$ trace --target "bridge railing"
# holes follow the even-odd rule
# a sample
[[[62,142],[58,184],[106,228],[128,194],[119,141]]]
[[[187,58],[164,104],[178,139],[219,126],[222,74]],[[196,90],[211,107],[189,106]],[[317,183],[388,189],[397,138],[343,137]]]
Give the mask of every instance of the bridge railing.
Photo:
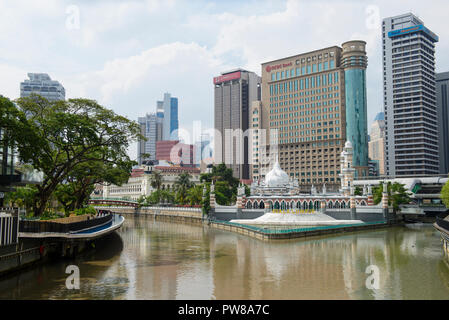
[[[8,245],[15,244],[18,242],[18,231],[19,221],[18,208],[0,208],[0,247]]]

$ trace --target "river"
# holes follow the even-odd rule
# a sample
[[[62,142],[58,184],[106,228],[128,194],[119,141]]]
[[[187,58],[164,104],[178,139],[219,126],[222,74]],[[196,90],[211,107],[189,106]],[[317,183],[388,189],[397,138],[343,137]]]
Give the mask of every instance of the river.
[[[0,280],[0,299],[258,299],[449,299],[449,265],[443,253],[438,232],[429,224],[419,224],[340,235],[284,241],[265,242],[237,234],[208,227],[156,221],[151,216],[135,217],[127,214],[125,223],[119,231],[101,240],[93,250],[76,258],[56,261],[27,269],[22,272]],[[67,265],[76,265],[80,272],[80,289],[66,289]],[[370,280],[377,274],[378,282]]]

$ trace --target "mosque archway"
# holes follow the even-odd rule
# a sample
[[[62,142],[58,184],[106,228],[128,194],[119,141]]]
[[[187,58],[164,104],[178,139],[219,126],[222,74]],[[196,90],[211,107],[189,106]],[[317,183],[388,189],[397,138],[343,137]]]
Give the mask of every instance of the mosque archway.
[[[248,209],[252,209],[252,204],[249,200],[246,205],[247,210]]]
[[[265,205],[263,201],[261,201],[259,207],[261,209],[265,209]]]
[[[278,201],[275,201],[274,205],[274,209],[280,209],[280,205]]]

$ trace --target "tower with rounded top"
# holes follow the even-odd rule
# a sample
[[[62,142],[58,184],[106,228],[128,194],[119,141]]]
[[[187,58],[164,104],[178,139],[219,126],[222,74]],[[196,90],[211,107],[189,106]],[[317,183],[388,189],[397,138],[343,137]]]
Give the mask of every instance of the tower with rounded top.
[[[366,80],[367,57],[366,54],[366,41],[355,40],[342,43],[341,65],[345,70],[345,95],[346,117],[346,139],[351,142],[353,149],[353,166],[356,170],[355,174],[358,176],[367,176],[369,172],[368,155],[367,107]]]
[[[341,154],[341,171],[340,175],[341,185],[341,192],[348,196],[350,195],[353,184],[355,170],[353,166],[353,150],[351,141],[346,141],[344,148]]]

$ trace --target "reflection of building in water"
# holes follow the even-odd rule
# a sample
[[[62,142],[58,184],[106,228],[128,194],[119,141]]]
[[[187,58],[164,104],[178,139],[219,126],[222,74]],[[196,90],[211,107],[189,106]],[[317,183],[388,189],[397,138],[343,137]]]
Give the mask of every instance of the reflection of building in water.
[[[338,255],[321,244],[317,241],[302,243],[295,242],[287,243],[269,243],[260,241],[242,236],[237,236],[238,243],[215,245],[215,249],[231,253],[235,250],[235,255],[230,254],[221,259],[216,260],[214,265],[215,295],[217,299],[273,299],[296,299],[300,298],[311,299],[345,299],[349,297],[343,292],[344,285],[341,264],[335,262]],[[317,254],[317,251],[321,252],[325,251],[329,254]]]

